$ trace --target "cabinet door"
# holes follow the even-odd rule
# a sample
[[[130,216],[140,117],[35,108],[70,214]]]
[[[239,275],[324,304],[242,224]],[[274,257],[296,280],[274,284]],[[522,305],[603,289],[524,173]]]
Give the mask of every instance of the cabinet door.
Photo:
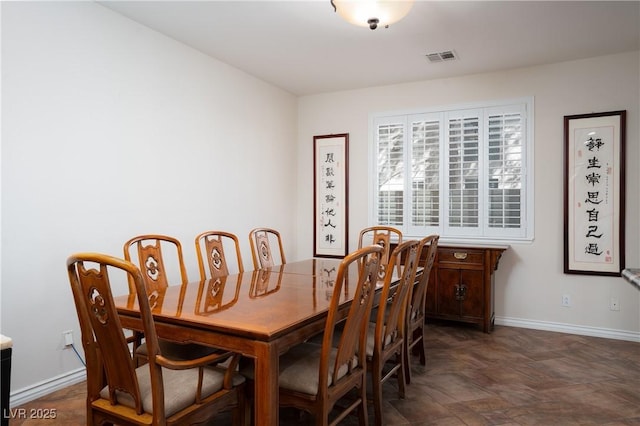
[[[484,306],[484,298],[483,271],[479,270],[442,268],[438,268],[437,311],[439,315],[452,316],[477,320],[483,318]]]
[[[470,319],[480,319],[484,318],[484,308],[485,300],[484,295],[483,274],[483,270],[461,270],[460,273],[459,296],[461,307],[461,316]]]
[[[439,268],[438,271],[438,285],[436,297],[437,309],[437,313],[440,315],[460,317],[461,312],[461,306],[460,302],[456,297],[456,292],[459,287],[461,275],[459,269]]]

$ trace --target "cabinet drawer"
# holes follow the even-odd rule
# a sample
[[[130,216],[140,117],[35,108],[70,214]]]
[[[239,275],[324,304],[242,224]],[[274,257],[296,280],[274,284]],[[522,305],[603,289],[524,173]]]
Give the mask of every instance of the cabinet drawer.
[[[484,260],[484,251],[464,248],[438,248],[438,262],[441,263],[445,262],[450,263],[469,264],[482,265]]]

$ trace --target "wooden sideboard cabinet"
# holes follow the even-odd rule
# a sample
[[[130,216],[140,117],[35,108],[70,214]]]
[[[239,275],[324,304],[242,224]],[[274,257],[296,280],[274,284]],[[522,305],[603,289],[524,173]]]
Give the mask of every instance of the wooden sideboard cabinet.
[[[426,314],[428,318],[451,320],[481,325],[484,332],[488,333],[492,330],[495,318],[494,305],[494,288],[495,272],[500,258],[506,247],[460,246],[439,245],[429,282],[427,291]]]

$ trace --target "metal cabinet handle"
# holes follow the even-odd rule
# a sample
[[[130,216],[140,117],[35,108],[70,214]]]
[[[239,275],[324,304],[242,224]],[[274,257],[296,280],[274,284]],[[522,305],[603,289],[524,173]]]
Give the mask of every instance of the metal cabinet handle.
[[[460,285],[455,285],[454,288],[454,295],[456,300],[458,301],[462,301],[466,299],[467,288],[466,285],[462,284]]]
[[[468,254],[467,252],[454,252],[454,257],[459,260],[464,260],[467,258]]]

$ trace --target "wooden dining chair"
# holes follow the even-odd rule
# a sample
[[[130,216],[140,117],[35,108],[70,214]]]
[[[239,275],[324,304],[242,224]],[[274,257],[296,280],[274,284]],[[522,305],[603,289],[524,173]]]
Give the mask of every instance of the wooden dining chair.
[[[174,282],[171,284],[188,284],[188,279],[183,257],[182,246],[179,240],[170,236],[154,234],[149,234],[145,235],[140,235],[132,238],[125,243],[123,248],[125,260],[135,262],[136,256],[139,267],[142,272],[148,293],[163,289],[169,286],[169,276],[165,267],[166,262],[163,253],[163,249],[174,251],[176,255],[177,267],[179,271],[180,283]],[[129,282],[129,290],[131,294],[135,291],[131,279]],[[135,252],[132,250],[135,246]]]
[[[357,409],[360,425],[368,425],[366,401],[366,345],[369,319],[377,280],[378,263],[383,248],[375,245],[359,249],[345,257],[339,265],[324,331],[322,344],[305,343],[295,346],[280,357],[279,393],[280,405],[284,407],[294,407],[311,413],[315,416],[317,425],[337,424],[349,414]],[[335,349],[332,344],[336,327],[345,314],[340,314],[345,285],[354,288],[354,297],[349,307],[339,343]],[[337,402],[354,389],[357,390],[355,398],[348,401],[347,406],[329,422],[329,416],[334,408],[338,409]],[[353,281],[354,275],[349,279],[349,271],[352,267],[357,269],[357,282]]]
[[[385,276],[391,250],[391,244],[392,240],[399,245],[402,241],[402,232],[396,228],[388,226],[374,226],[365,228],[360,231],[358,243],[358,249],[369,244],[376,244],[382,246],[384,250],[380,264],[379,279],[383,280]]]
[[[278,264],[287,264],[280,234],[277,230],[269,228],[255,228],[249,232],[249,239],[251,250],[254,269],[258,269],[272,267]],[[280,259],[279,263],[274,258],[274,252],[271,247],[271,243],[277,243],[279,249],[277,254],[279,255]]]
[[[67,269],[80,326],[87,370],[87,392],[86,405],[88,425],[114,424],[123,425],[165,425],[201,423],[224,410],[232,409],[235,424],[244,424],[244,379],[235,370],[239,358],[237,354],[221,353],[187,361],[175,361],[164,356],[159,345],[153,317],[147,298],[147,291],[141,271],[131,262],[103,254],[81,253],[70,256],[67,260]],[[136,295],[148,351],[148,361],[145,365],[137,367],[130,351],[114,301],[109,277],[110,273],[123,273],[127,275]],[[210,366],[219,360],[231,356],[233,360],[227,369]]]
[[[176,258],[171,262],[180,273],[171,275],[181,281],[171,283],[185,286],[189,283],[183,257],[182,246],[179,240],[170,236],[155,234],[146,234],[133,237],[123,245],[124,259],[137,264],[142,272],[148,299],[161,300],[161,296],[170,284],[169,274],[165,266],[168,262],[163,253],[167,251],[174,253]],[[196,358],[217,351],[213,348],[192,343],[184,344],[167,341],[161,338],[160,343],[164,354],[175,359],[183,359]],[[142,362],[146,358],[147,349],[142,336],[139,332],[134,332],[130,340],[133,344],[134,352]],[[129,294],[135,294],[133,279],[129,275]]]
[[[222,231],[206,231],[196,236],[195,244],[201,281],[208,278],[216,278],[229,275],[229,262],[225,253],[225,244],[229,249],[232,245],[236,255],[236,264],[231,266],[239,273],[242,273],[244,270],[239,241],[236,235]],[[206,263],[209,268],[204,268]]]
[[[397,377],[398,393],[400,398],[405,398],[405,364],[406,360],[404,356],[405,342],[405,319],[408,296],[415,282],[419,257],[420,242],[416,240],[411,240],[402,243],[395,248],[389,257],[388,270],[384,280],[376,315],[374,322],[370,322],[366,348],[367,358],[367,369],[371,372],[375,421],[376,426],[383,426],[382,395],[383,383],[393,376]],[[391,272],[398,265],[400,272],[397,276]]]
[[[415,350],[418,352],[421,365],[426,365],[426,357],[423,338],[426,316],[426,295],[432,267],[436,256],[438,246],[439,236],[434,234],[423,238],[420,242],[420,257],[421,261],[419,266],[423,268],[421,273],[417,278],[418,280],[408,298],[406,312],[406,318],[407,330],[405,334],[405,348],[404,352],[405,360],[405,374],[407,383],[411,383],[411,369],[410,364],[412,351]]]

